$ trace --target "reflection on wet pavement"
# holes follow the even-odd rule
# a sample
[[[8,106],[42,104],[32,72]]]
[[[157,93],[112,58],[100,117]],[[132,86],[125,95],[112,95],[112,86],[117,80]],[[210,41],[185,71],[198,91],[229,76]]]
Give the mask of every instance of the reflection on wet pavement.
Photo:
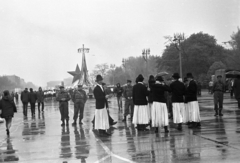
[[[91,122],[94,112],[94,100],[89,99],[85,107],[84,120],[84,124],[80,126],[70,126],[61,127],[60,114],[58,108],[58,103],[51,101],[46,102],[45,112],[37,113],[35,117],[31,117],[23,118],[21,105],[19,102],[18,111],[14,118],[11,130],[11,136],[7,137],[5,131],[5,124],[0,124],[0,162],[14,162],[35,163],[49,162],[53,163],[58,162],[105,163],[120,163],[124,162],[149,163],[157,163],[161,162],[166,163],[184,163],[189,162],[198,163],[215,162],[219,163],[226,162],[239,162],[240,158],[239,152],[240,148],[239,133],[240,135],[240,112],[234,99],[229,98],[229,95],[225,95],[223,117],[214,117],[213,104],[212,96],[204,92],[202,96],[198,98],[201,107],[202,129],[190,129],[185,125],[183,125],[183,131],[177,131],[170,120],[170,133],[166,134],[161,128],[160,133],[156,134],[152,131],[144,132],[138,132],[131,123],[130,120],[125,123],[121,121],[123,112],[118,112],[116,100],[113,98],[110,105],[110,113],[114,120],[119,122],[116,125],[111,127],[109,131],[113,135],[110,137],[99,137],[92,128]],[[70,117],[72,122],[73,110],[73,106],[70,102]]]

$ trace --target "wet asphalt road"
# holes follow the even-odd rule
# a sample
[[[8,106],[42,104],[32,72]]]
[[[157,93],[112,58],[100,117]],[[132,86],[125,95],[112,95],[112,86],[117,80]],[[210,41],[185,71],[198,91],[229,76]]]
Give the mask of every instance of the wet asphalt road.
[[[170,120],[170,134],[165,134],[162,128],[159,134],[155,134],[154,131],[138,132],[131,123],[129,119],[126,124],[121,121],[123,113],[118,111],[116,100],[115,98],[111,99],[110,110],[110,114],[118,123],[110,129],[112,137],[99,137],[92,129],[91,119],[93,118],[95,103],[94,99],[89,99],[85,107],[83,125],[74,127],[70,125],[65,127],[61,127],[60,114],[58,108],[58,103],[51,101],[45,103],[45,109],[44,113],[37,114],[32,118],[29,109],[27,118],[23,118],[22,107],[20,103],[18,105],[18,112],[14,117],[12,126],[10,132],[10,137],[6,136],[5,126],[4,122],[0,124],[0,162],[47,163],[55,163],[64,162],[73,163],[77,162],[84,163],[120,163],[125,162],[148,163],[184,163],[188,162],[199,163],[207,163],[240,162],[240,109],[237,108],[237,103],[235,99],[230,98],[229,93],[225,94],[223,117],[214,117],[213,104],[213,98],[205,91],[199,99],[201,110],[202,125],[201,129],[189,129],[185,124],[182,131],[177,131]],[[73,108],[72,103],[69,103],[71,122],[72,124]]]

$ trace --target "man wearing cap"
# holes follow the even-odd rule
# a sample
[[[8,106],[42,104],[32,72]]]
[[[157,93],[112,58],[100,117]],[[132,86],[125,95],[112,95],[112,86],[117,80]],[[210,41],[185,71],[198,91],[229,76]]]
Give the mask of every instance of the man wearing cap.
[[[200,116],[199,105],[197,99],[197,85],[195,81],[194,82],[192,73],[187,73],[188,86],[187,86],[185,95],[185,99],[187,103],[187,105],[189,112],[189,120],[191,124],[190,123],[189,128],[199,128],[201,127],[200,120],[201,122]]]
[[[123,94],[125,98],[125,102],[124,115],[124,119],[121,121],[125,122],[126,120],[126,118],[129,113],[129,108],[131,113],[131,118],[133,118],[134,107],[132,97],[133,86],[131,84],[131,80],[127,80],[127,85],[124,89],[124,90]]]
[[[184,115],[185,111],[184,100],[185,89],[185,85],[181,82],[179,80],[180,77],[178,73],[174,73],[172,77],[173,77],[174,81],[170,84],[170,86],[172,93],[172,97],[173,115],[173,122],[178,125],[177,129],[180,130],[182,130],[183,117],[185,117]]]
[[[214,95],[214,105],[215,115],[213,116],[223,116],[222,112],[223,106],[223,99],[224,89],[225,87],[223,82],[222,81],[222,76],[220,75],[217,76],[217,80],[213,85],[213,90],[212,88]]]
[[[73,118],[74,122],[73,121],[72,125],[76,125],[77,119],[79,114],[79,123],[79,124],[83,124],[82,123],[84,108],[85,104],[87,100],[87,96],[85,91],[82,89],[82,85],[79,84],[77,90],[74,91],[72,95],[72,100],[74,103],[74,114]],[[80,116],[79,113],[79,111],[80,112]]]
[[[94,128],[99,131],[99,135],[102,136],[110,136],[110,134],[105,131],[108,129],[109,129],[109,122],[108,115],[106,107],[106,102],[109,96],[110,95],[106,95],[104,90],[102,84],[103,79],[101,75],[97,75],[96,78],[97,85],[96,86],[94,89],[93,93],[96,100],[95,118],[95,121]]]
[[[64,90],[64,86],[60,86],[59,89],[60,87],[60,91],[57,95],[56,100],[59,101],[59,108],[61,116],[61,120],[62,122],[61,126],[64,126],[65,124],[65,119],[66,121],[66,125],[68,125],[69,121],[69,116],[68,101],[71,99],[69,93]]]

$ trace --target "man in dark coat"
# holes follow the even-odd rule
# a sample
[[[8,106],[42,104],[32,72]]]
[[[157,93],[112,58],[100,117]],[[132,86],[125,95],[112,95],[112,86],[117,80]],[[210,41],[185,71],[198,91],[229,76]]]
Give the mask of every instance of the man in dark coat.
[[[173,113],[173,122],[177,124],[178,124],[178,130],[182,130],[182,125],[183,121],[184,113],[185,108],[184,103],[185,85],[181,82],[179,80],[180,77],[178,73],[174,73],[172,77],[173,77],[175,81],[170,84],[171,92],[172,90],[172,97]]]
[[[76,122],[79,114],[79,124],[83,124],[82,122],[84,110],[84,107],[87,100],[87,96],[85,91],[82,88],[83,86],[79,84],[78,87],[78,89],[73,92],[72,96],[72,100],[74,103],[74,114],[73,118],[74,122],[73,121],[72,125],[76,125]]]
[[[29,97],[29,101],[31,106],[31,110],[32,116],[35,116],[35,105],[37,98],[37,96],[35,92],[34,93],[32,88],[30,88]]]
[[[99,135],[102,136],[110,136],[110,134],[105,131],[108,129],[109,129],[109,120],[107,111],[106,107],[106,103],[108,98],[110,95],[106,95],[104,89],[102,85],[103,79],[101,75],[97,75],[96,78],[97,85],[96,86],[94,89],[93,93],[96,100],[95,118],[95,123],[94,127],[99,131]]]
[[[26,89],[21,93],[21,100],[23,104],[23,113],[26,118],[27,116],[27,111],[29,99],[29,95],[28,88],[24,88]]]
[[[66,125],[70,124],[69,123],[69,116],[68,101],[71,99],[69,93],[64,90],[64,86],[60,86],[60,91],[57,95],[56,100],[59,101],[59,108],[61,116],[61,120],[62,122],[61,126],[64,126],[65,124],[65,119],[66,121]]]
[[[238,74],[237,79],[236,78],[233,85],[234,93],[235,97],[238,102],[238,108],[240,108],[240,74],[239,76]]]
[[[200,120],[201,122],[200,117],[199,105],[197,99],[197,85],[196,83],[193,79],[193,77],[192,73],[187,73],[188,87],[187,85],[185,96],[185,102],[187,102],[188,107],[190,114],[189,116],[191,124],[190,126],[189,124],[189,128],[199,128],[201,127]]]
[[[40,105],[42,105],[42,112],[44,112],[44,100],[45,96],[44,98],[44,92],[43,92],[41,87],[39,87],[39,89],[37,93],[37,97],[38,107],[38,113],[40,113]]]

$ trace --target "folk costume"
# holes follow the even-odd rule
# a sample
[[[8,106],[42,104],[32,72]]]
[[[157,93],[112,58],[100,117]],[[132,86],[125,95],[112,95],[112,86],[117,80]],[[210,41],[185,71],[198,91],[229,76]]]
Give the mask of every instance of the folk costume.
[[[65,125],[65,121],[66,121],[66,125],[70,124],[69,123],[69,114],[68,101],[71,99],[69,94],[67,93],[69,92],[64,91],[64,86],[60,86],[60,91],[57,96],[56,99],[58,102],[59,100],[59,108],[61,116],[61,120],[62,122],[61,126],[64,126]]]
[[[165,97],[165,91],[170,91],[170,87],[166,85],[163,82],[163,78],[160,76],[159,75],[156,79],[156,83],[152,85],[153,97],[153,103],[151,113],[152,127],[156,127],[156,128],[155,132],[158,133],[158,128],[160,127],[164,127],[166,133],[169,132],[168,127],[169,123],[168,116],[168,111],[166,103],[167,101]]]
[[[109,129],[109,122],[108,113],[106,107],[106,97],[105,92],[103,88],[101,83],[103,79],[101,75],[97,75],[96,80],[97,84],[98,83],[94,89],[93,93],[96,100],[95,118],[95,123],[94,125],[95,129],[99,130],[99,135],[104,135],[108,136],[111,135],[107,133],[106,130]]]
[[[84,107],[87,100],[87,96],[85,91],[82,89],[82,85],[78,85],[78,90],[76,90],[74,91],[72,96],[72,100],[74,103],[74,114],[73,118],[74,122],[73,121],[72,125],[76,125],[76,122],[79,114],[79,124],[82,124],[83,115],[84,111]]]
[[[146,128],[147,124],[149,124],[150,116],[148,110],[148,104],[147,100],[148,92],[147,87],[143,84],[143,80],[144,80],[143,76],[140,74],[137,79],[137,84],[133,86],[133,95],[134,111],[132,123],[136,126],[139,131],[143,131],[147,129]]]
[[[190,128],[199,127],[201,126],[200,121],[201,121],[200,116],[199,105],[197,99],[197,85],[195,81],[194,82],[193,77],[191,73],[187,73],[187,78],[189,82],[189,83],[186,89],[185,98],[186,98],[187,106],[189,110],[189,120],[191,123],[192,124],[188,127]]]
[[[220,75],[217,76],[218,81],[214,83],[212,90],[213,90],[214,96],[214,105],[215,115],[213,116],[223,116],[222,112],[223,106],[223,98],[225,87],[224,83],[221,80],[222,76]]]

